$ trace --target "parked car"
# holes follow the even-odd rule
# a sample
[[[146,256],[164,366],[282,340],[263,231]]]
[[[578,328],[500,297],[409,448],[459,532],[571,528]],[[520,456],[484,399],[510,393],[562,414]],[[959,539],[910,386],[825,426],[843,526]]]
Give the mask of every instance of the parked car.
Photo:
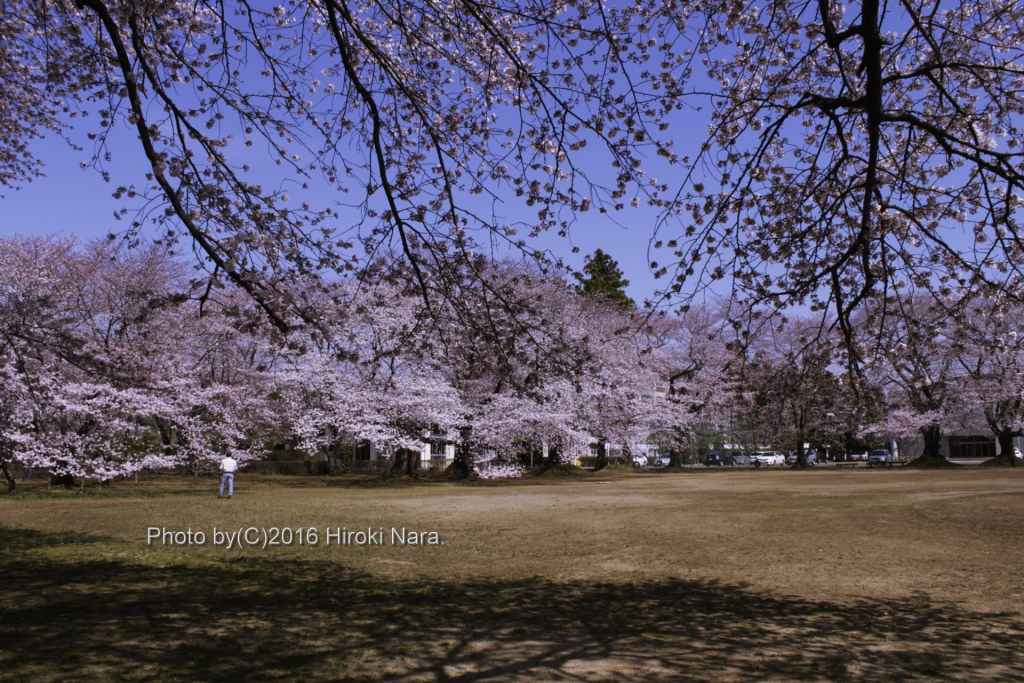
[[[654,467],[667,467],[670,463],[670,457],[666,455],[660,456],[648,456],[641,454],[637,454],[632,457],[632,461],[634,469],[638,469],[649,466]]]
[[[817,453],[813,451],[807,453],[807,464],[817,464]],[[792,453],[786,457],[786,464],[791,465],[795,464],[798,460],[798,454]]]
[[[752,460],[750,456],[744,453],[734,453],[733,456],[734,462],[733,464],[737,466],[748,466],[752,464]]]
[[[735,463],[733,456],[729,453],[719,452],[712,452],[704,455],[701,459],[701,463],[706,466],[717,466],[734,465]]]
[[[877,449],[871,451],[868,457],[868,462],[869,466],[874,464],[891,463],[893,460],[892,455],[887,449]]]
[[[849,461],[867,461],[869,453],[865,451],[861,453],[851,453],[847,456]]]
[[[756,466],[765,465],[780,465],[784,464],[785,460],[784,456],[780,453],[775,451],[755,452],[752,457]]]

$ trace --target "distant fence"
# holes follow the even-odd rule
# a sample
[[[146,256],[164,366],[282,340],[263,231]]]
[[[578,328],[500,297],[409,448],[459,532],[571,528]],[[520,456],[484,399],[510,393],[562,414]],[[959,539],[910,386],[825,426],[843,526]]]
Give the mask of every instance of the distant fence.
[[[387,471],[392,467],[392,461],[385,459],[383,460],[357,460],[352,463],[352,471],[356,473],[379,473]],[[418,470],[442,470],[451,464],[451,460],[443,459],[438,458],[427,461],[422,460],[416,461]]]
[[[308,475],[325,475],[331,473],[329,462],[324,460],[300,460],[278,461],[251,461],[242,468],[244,472],[256,474]]]
[[[355,460],[352,464],[352,471],[355,473],[380,473],[388,470],[391,466],[390,460]]]

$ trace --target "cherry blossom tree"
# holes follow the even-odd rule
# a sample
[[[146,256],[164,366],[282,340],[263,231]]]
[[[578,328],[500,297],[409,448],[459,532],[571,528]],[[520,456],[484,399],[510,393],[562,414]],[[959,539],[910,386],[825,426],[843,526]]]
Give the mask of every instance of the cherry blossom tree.
[[[837,440],[846,425],[859,414],[860,403],[844,382],[835,339],[822,333],[828,322],[820,317],[805,317],[788,320],[784,323],[763,326],[746,350],[750,357],[743,367],[743,384],[750,395],[744,407],[750,417],[760,425],[762,434],[795,450],[797,455],[796,468],[808,467],[807,443],[824,444]]]
[[[953,351],[953,335],[957,332],[950,316],[960,302],[939,298],[926,291],[898,297],[879,306],[872,313],[894,310],[899,314],[886,316],[885,336],[871,343],[865,357],[868,373],[885,394],[888,405],[886,413],[881,421],[866,428],[865,433],[894,437],[920,433],[924,442],[923,453],[918,460],[919,464],[932,465],[948,464],[941,453],[941,437],[944,424],[954,423],[964,411],[966,397],[957,389],[960,366]]]
[[[301,447],[310,452],[331,450],[342,440],[357,442],[369,441],[392,460],[393,470],[410,475],[419,462],[411,456],[425,445],[424,432],[457,430],[462,412],[459,395],[439,368],[439,361],[430,355],[430,331],[422,299],[400,286],[388,282],[363,279],[337,283],[320,296],[318,330],[326,334],[313,338],[299,330],[289,336],[294,351],[288,354],[276,379],[289,407],[290,423]]]
[[[1014,438],[1024,434],[1024,331],[1019,329],[1023,311],[1020,305],[1003,297],[972,302],[958,319],[959,326],[951,336],[954,355],[959,366],[957,388],[969,412],[960,420],[961,424],[978,423],[976,416],[980,416],[985,427],[991,430],[1000,447],[1000,453],[992,463],[1008,466],[1020,466],[1019,458],[1015,456]]]
[[[269,373],[277,359],[268,322],[250,298],[235,288],[197,294],[196,285],[185,278],[182,263],[168,256],[167,248],[129,249],[115,242],[96,242],[86,245],[75,285],[76,299],[70,302],[71,310],[82,312],[81,336],[88,340],[86,348],[95,362],[94,374],[114,387],[129,388],[153,397],[152,409],[137,418],[157,428],[165,454],[198,474],[229,452],[242,462],[263,454],[264,444],[280,433],[270,402]]]
[[[105,243],[93,243],[81,249],[71,240],[30,239],[4,239],[0,267],[0,308],[3,312],[0,360],[5,379],[0,420],[0,461],[44,468],[59,478],[94,477],[105,480],[149,467],[171,467],[186,463],[197,471],[228,451],[243,460],[255,456],[275,430],[266,370],[268,341],[258,328],[258,314],[249,298],[238,292],[212,297],[204,297],[207,310],[189,296],[189,283],[182,278],[179,265],[168,258],[165,249],[131,250]],[[250,309],[238,316],[237,305]]]
[[[280,310],[294,308],[288,293],[293,276],[358,268],[357,245],[372,253],[394,246],[425,293],[429,277],[443,276],[445,261],[496,242],[540,256],[518,232],[567,231],[577,212],[622,207],[628,194],[657,201],[665,188],[641,171],[645,155],[668,154],[669,143],[654,136],[666,114],[676,108],[682,57],[671,53],[671,36],[656,38],[658,27],[673,28],[675,4],[649,1],[619,9],[595,0],[553,4],[505,0],[492,4],[471,0],[376,0],[356,6],[335,0],[264,5],[248,2],[125,2],[121,0],[20,0],[7,4],[0,42],[0,62],[15,67],[5,89],[4,157],[0,181],[9,186],[37,172],[28,144],[40,130],[67,134],[73,117],[95,116],[93,165],[108,173],[108,131],[125,128],[136,136],[150,168],[145,181],[118,188],[115,194],[145,203],[128,228],[133,234],[152,218],[170,244],[186,236],[213,270],[252,295],[283,330],[289,324]],[[313,185],[335,188],[353,209],[342,214],[331,200],[313,205],[302,190]],[[496,203],[515,196],[537,216],[524,224],[505,220]],[[281,173],[250,173],[249,147],[266,148]],[[585,146],[608,162],[611,176],[596,178],[576,157]]]
[[[91,262],[76,251],[73,241],[26,240],[6,239],[0,250],[0,306],[2,322],[0,361],[5,379],[0,420],[0,456],[11,490],[15,485],[6,465],[15,461],[27,466],[44,467],[57,477],[95,476],[103,479],[130,472],[160,454],[147,444],[137,421],[151,401],[128,384],[107,382],[117,364],[100,354],[87,333],[91,317],[75,304],[80,296],[83,274]]]
[[[620,444],[627,456],[632,455],[636,445],[648,442],[653,434],[685,422],[687,413],[679,396],[658,393],[657,389],[664,379],[665,366],[662,349],[655,346],[651,334],[634,333],[636,314],[625,310],[616,301],[595,301],[585,298],[580,302],[584,318],[583,329],[588,331],[589,358],[583,372],[575,378],[579,400],[577,423],[581,429],[599,440],[598,469],[606,464],[606,444]]]
[[[769,0],[744,3],[713,1],[688,3],[683,17],[698,40],[691,64],[706,73],[712,120],[705,146],[691,162],[678,207],[669,207],[657,243],[666,258],[654,257],[673,280],[668,289],[686,294],[694,284],[732,277],[734,297],[750,306],[804,306],[832,310],[854,365],[862,358],[855,342],[866,330],[851,323],[853,312],[873,297],[895,302],[908,287],[929,288],[941,296],[984,288],[1019,293],[1022,257],[1020,225],[1024,184],[1024,149],[1021,145],[1024,7],[1015,0],[868,0],[852,3]],[[907,312],[898,304],[874,323]],[[887,336],[881,325],[870,330],[875,337]]]
[[[677,315],[651,318],[645,328],[653,362],[667,398],[674,406],[673,418],[661,426],[657,433],[659,443],[668,445],[672,464],[681,466],[681,450],[703,425],[727,425],[732,419],[732,407],[736,405],[738,386],[736,382],[741,359],[739,340],[731,323],[727,303],[717,304],[704,304],[687,307]]]
[[[614,304],[580,295],[564,281],[527,264],[478,258],[469,266],[477,272],[446,280],[460,283],[458,295],[437,297],[448,303],[431,320],[433,340],[443,354],[450,383],[459,390],[466,410],[465,425],[452,474],[461,477],[474,469],[475,452],[488,451],[498,458],[511,459],[522,444],[548,444],[548,465],[558,465],[590,453],[590,444],[594,439],[630,445],[644,441],[661,414],[659,405],[652,403],[658,381],[656,364],[646,355],[647,347],[635,332],[642,325],[636,314]]]

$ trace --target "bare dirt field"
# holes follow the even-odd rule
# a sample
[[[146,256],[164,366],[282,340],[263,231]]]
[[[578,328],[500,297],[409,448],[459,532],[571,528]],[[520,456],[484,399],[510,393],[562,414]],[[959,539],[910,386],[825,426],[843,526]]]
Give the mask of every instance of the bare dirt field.
[[[27,485],[0,500],[0,562],[5,585],[0,608],[0,681],[280,681],[385,680],[406,681],[903,681],[1024,681],[1018,652],[1024,636],[1024,472],[963,468],[939,471],[889,470],[618,472],[510,483],[385,485],[357,480],[241,477],[234,500],[216,500],[213,480],[156,480],[77,492]],[[240,548],[214,544],[214,528],[255,541]],[[192,529],[194,543],[165,543],[163,533]],[[262,545],[284,528],[291,544]],[[371,532],[363,546],[349,532]],[[150,526],[162,533],[147,544]]]

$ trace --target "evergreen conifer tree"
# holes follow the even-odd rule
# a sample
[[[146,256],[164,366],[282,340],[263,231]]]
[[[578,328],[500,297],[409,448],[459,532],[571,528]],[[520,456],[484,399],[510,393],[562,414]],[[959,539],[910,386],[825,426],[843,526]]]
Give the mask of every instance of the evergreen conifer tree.
[[[576,291],[585,295],[604,298],[625,309],[636,304],[625,292],[625,288],[630,284],[628,280],[624,279],[622,271],[618,267],[618,262],[600,249],[596,249],[593,255],[586,257],[582,273],[577,273],[576,277],[579,282]]]

